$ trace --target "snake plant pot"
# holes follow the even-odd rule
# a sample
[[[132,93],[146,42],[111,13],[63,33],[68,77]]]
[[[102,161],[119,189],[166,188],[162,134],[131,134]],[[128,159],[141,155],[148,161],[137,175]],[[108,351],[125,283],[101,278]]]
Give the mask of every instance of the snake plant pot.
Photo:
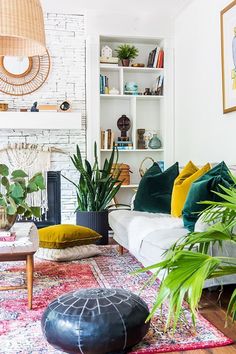
[[[5,208],[4,207],[0,207],[0,231],[9,231],[14,224],[16,220],[17,215],[8,215]]]
[[[97,244],[103,245],[107,245],[108,243],[108,232],[109,228],[108,219],[108,210],[103,210],[105,211],[77,211],[76,216],[76,224],[79,225],[90,228],[95,231],[99,233],[102,237],[98,242],[97,240]]]

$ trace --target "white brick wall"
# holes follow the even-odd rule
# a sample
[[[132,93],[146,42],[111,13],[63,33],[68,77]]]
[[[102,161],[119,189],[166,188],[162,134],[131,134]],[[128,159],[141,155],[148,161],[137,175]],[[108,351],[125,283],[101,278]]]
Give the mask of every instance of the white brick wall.
[[[80,146],[83,156],[86,154],[86,108],[85,85],[85,56],[84,15],[68,15],[52,13],[45,13],[45,22],[47,45],[52,61],[52,68],[47,82],[37,91],[33,94],[21,97],[14,97],[1,94],[0,100],[9,103],[9,110],[19,110],[20,106],[30,108],[35,100],[43,104],[51,103],[54,104],[61,102],[66,99],[70,100],[74,109],[79,109],[82,113],[82,130],[44,130],[40,131],[36,130],[0,130],[0,146],[2,147],[9,143],[19,142],[32,143],[60,148],[69,153],[74,153],[76,144]],[[62,177],[62,222],[66,222],[75,220],[74,212],[76,205],[76,194],[73,186]],[[68,177],[76,181],[78,176],[72,164],[68,155],[52,153],[52,161],[51,170],[60,171]]]

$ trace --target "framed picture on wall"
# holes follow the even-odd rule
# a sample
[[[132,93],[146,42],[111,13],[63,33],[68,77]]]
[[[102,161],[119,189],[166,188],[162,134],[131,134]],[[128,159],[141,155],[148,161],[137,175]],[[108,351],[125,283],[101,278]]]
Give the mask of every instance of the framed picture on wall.
[[[223,102],[223,112],[228,113],[236,110],[236,0],[235,0],[226,7],[221,11],[221,45],[222,67],[222,80]]]

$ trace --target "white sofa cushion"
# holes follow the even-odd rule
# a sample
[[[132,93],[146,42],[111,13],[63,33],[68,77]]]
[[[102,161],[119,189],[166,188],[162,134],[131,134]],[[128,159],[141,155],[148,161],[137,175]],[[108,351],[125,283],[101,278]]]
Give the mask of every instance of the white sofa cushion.
[[[118,210],[110,213],[109,216],[109,223],[114,232],[114,237],[117,242],[123,246],[129,249],[131,253],[138,257],[143,241],[148,235],[156,232],[159,230],[170,230],[170,235],[174,234],[173,230],[178,229],[183,229],[181,236],[184,231],[186,235],[187,231],[183,227],[183,223],[181,218],[175,218],[168,214],[154,213],[141,212],[137,211]],[[161,249],[165,249],[165,239],[157,237],[163,248]]]

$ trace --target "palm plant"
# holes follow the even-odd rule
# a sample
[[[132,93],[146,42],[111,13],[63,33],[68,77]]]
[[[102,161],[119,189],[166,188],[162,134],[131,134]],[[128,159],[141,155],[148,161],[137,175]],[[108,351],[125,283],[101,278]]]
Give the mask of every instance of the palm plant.
[[[166,330],[171,324],[174,332],[182,313],[184,301],[187,301],[191,312],[193,325],[195,326],[198,307],[205,281],[208,279],[229,275],[236,274],[236,258],[228,257],[213,257],[208,254],[210,245],[218,244],[221,248],[226,241],[231,243],[234,248],[236,245],[236,236],[235,232],[236,220],[236,186],[226,188],[221,185],[222,193],[215,192],[222,200],[218,202],[213,202],[207,201],[203,203],[209,206],[203,212],[201,216],[202,220],[210,225],[205,232],[195,232],[187,235],[172,246],[165,254],[165,259],[161,262],[140,270],[138,272],[154,271],[153,276],[148,280],[147,286],[155,280],[162,270],[163,276],[156,300],[150,314],[149,319],[153,316],[157,309],[161,308],[163,304],[167,301],[169,302],[168,315],[166,325]],[[236,289],[235,288],[228,305],[227,320],[230,316],[234,322],[236,319]],[[236,178],[231,175],[234,182],[236,185]]]
[[[80,175],[78,183],[76,183],[64,176],[64,177],[76,187],[78,205],[76,211],[102,211],[106,209],[121,187],[122,181],[119,181],[120,173],[112,174],[112,168],[117,164],[118,158],[118,153],[117,149],[113,148],[109,159],[105,159],[103,166],[99,169],[99,165],[97,151],[97,145],[95,142],[94,147],[94,162],[93,166],[85,159],[83,162],[79,146],[77,145],[76,153],[71,158],[75,168],[79,171]]]

